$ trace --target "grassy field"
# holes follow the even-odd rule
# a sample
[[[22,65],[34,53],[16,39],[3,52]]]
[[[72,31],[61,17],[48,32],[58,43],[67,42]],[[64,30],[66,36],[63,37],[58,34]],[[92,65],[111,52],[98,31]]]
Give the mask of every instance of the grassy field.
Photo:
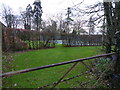
[[[28,68],[32,68],[34,67],[46,65],[56,63],[67,61],[71,60],[76,59],[82,58],[94,55],[98,54],[96,53],[99,47],[86,46],[88,47],[63,47],[60,45],[59,44],[56,48],[48,49],[36,50],[27,52],[19,53],[14,53],[11,57],[11,53],[7,59],[11,59],[10,61],[6,60],[5,61],[6,57],[4,57],[3,66],[3,70],[4,72],[15,71]],[[37,88],[47,84],[49,84],[58,80],[73,64],[68,64],[70,65],[64,65],[51,68],[40,70],[30,72],[13,76],[6,78],[3,79],[3,87],[6,88]],[[77,86],[79,81],[88,80],[84,77],[79,77],[77,78],[76,78],[67,82],[60,83],[57,87],[62,88],[71,88]],[[86,69],[82,64],[78,63],[77,65],[65,78],[71,77],[81,73],[82,71],[83,73]]]

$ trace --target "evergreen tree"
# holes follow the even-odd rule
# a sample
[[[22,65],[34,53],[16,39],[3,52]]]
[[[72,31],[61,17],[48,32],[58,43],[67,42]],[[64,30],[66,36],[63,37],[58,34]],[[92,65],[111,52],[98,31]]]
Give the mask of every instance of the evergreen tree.
[[[26,8],[26,27],[25,25],[26,29],[31,29],[31,21],[33,13],[31,5],[29,4]]]
[[[39,0],[35,0],[34,4],[33,2],[34,7],[33,14],[34,12],[34,16],[33,16],[36,29],[39,30],[40,30],[41,26],[41,23],[42,19],[41,18],[43,11],[42,12],[41,1]]]
[[[26,11],[22,11],[21,14],[21,16],[24,26],[25,29],[29,29],[30,30],[31,29],[31,25],[33,14],[32,8],[30,4],[28,4],[27,8],[26,6]]]
[[[70,32],[69,27],[70,22],[74,20],[72,19],[71,19],[70,15],[72,15],[72,12],[70,7],[68,7],[67,14],[67,19],[66,17],[67,23],[67,33],[69,33]]]
[[[94,20],[91,16],[88,23],[89,31],[89,35],[94,34],[95,30],[95,25]]]

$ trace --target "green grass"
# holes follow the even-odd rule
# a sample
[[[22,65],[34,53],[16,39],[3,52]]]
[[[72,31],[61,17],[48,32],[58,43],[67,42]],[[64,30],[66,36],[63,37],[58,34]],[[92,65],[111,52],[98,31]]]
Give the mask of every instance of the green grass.
[[[58,45],[57,48],[47,49],[37,50],[21,53],[14,53],[13,58],[13,60],[9,63],[12,63],[11,68],[5,68],[8,69],[3,71],[15,71],[23,69],[36,67],[50,64],[62,62],[71,60],[76,59],[82,58],[90,56],[97,54],[96,51],[97,49],[98,51],[98,47],[91,47],[93,46],[87,47],[63,47],[60,45]],[[51,68],[49,68],[41,70],[34,71],[26,73],[13,76],[3,79],[3,87],[6,88],[8,87],[13,88],[35,88],[40,87],[44,85],[49,84],[58,80],[73,64],[67,64],[69,65],[64,65]],[[57,87],[65,88],[69,88],[77,86],[79,81],[87,80],[84,76],[83,77],[79,77],[69,81],[70,82],[64,82],[58,85]],[[80,63],[77,64],[77,65],[65,78],[71,77],[81,73],[82,72],[83,72],[87,69]],[[3,62],[5,65],[8,63],[3,61]]]

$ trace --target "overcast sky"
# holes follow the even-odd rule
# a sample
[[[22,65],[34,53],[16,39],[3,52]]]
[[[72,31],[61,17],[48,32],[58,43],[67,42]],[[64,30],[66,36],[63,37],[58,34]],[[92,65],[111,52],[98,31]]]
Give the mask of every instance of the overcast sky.
[[[41,17],[46,18],[52,16],[50,15],[55,15],[57,13],[65,12],[67,8],[67,7],[71,7],[83,1],[83,0],[41,0],[41,3],[43,12],[43,16]],[[3,2],[4,4],[10,6],[12,8],[15,13],[16,11],[16,13],[20,11],[20,9],[18,8],[22,7],[23,9],[24,10],[28,4],[31,4],[32,5],[35,0],[0,0],[0,8]],[[96,2],[101,1],[103,0],[85,0],[84,1],[83,5],[87,5],[94,4]]]

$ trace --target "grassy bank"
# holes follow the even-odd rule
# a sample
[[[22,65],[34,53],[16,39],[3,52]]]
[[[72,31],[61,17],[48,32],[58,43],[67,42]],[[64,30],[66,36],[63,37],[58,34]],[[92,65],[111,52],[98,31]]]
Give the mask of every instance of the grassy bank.
[[[13,58],[10,62],[10,64],[7,63],[9,62],[3,62],[4,65],[8,65],[10,67],[6,68],[2,68],[5,69],[4,72],[21,70],[21,69],[32,68],[34,67],[46,65],[56,63],[67,61],[71,60],[76,59],[82,58],[90,56],[97,54],[96,51],[97,49],[98,51],[98,47],[91,47],[93,46],[87,47],[63,47],[60,45],[58,45],[57,48],[48,49],[36,50],[27,52],[19,53],[14,53],[12,58]],[[35,71],[26,73],[13,76],[3,79],[3,87],[8,88],[6,87],[19,88],[35,88],[40,87],[47,84],[57,81],[73,64],[68,64],[70,65],[64,65],[51,68],[40,70]],[[58,85],[57,87],[68,88],[74,87],[77,86],[79,80],[80,81],[85,80],[85,77],[78,77],[78,78],[68,81],[70,82],[65,82]],[[71,77],[85,71],[86,69],[82,64],[78,63],[78,64],[65,78]]]

